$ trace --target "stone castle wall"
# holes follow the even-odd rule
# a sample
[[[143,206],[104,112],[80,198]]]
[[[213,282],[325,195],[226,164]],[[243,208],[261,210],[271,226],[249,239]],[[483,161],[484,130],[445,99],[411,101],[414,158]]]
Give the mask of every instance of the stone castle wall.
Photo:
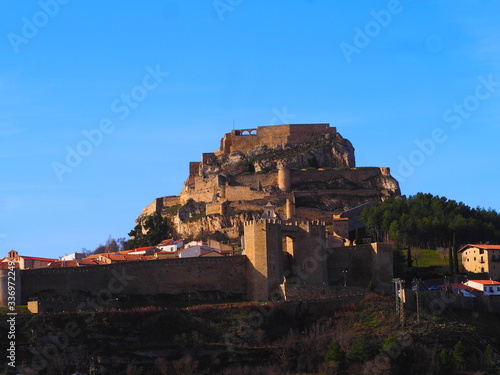
[[[328,126],[330,124],[298,124],[296,125],[287,125],[265,126],[249,129],[234,130],[230,133],[227,133],[221,141],[221,146],[217,153],[229,154],[236,150],[246,153],[250,149],[261,146],[274,146],[284,144],[298,144],[310,141],[314,136],[327,133],[336,134],[336,128]]]
[[[216,177],[193,177],[194,184],[184,190],[181,194],[179,203],[184,204],[190,199],[201,202],[212,202],[220,197],[224,193],[224,198],[230,201],[239,201],[261,199],[265,199],[269,194],[258,189],[268,186],[278,186],[285,191],[305,183],[318,182],[325,182],[341,178],[349,181],[355,184],[358,184],[369,179],[389,175],[389,168],[369,167],[360,167],[362,168],[339,169],[334,168],[299,170],[283,170],[280,174],[276,172],[257,174],[235,176],[234,181],[238,186],[219,186],[218,181]],[[365,188],[358,190],[338,190],[339,194],[344,194],[354,196],[365,196],[380,195],[380,191],[376,190],[370,190]]]
[[[328,277],[330,285],[343,285],[345,276],[347,286],[368,286],[370,281],[377,285],[390,282],[393,269],[393,264],[392,245],[385,243],[374,243],[362,245],[332,248],[328,249]],[[343,271],[347,271],[346,275]]]
[[[135,295],[178,294],[205,292],[217,292],[223,294],[237,295],[242,297],[246,296],[246,256],[234,256],[232,257],[171,259],[148,261],[125,262],[107,265],[80,267],[71,267],[55,269],[37,269],[21,271],[22,287],[21,299],[23,304],[27,303],[28,298],[40,296],[51,291],[62,297],[73,297],[77,294],[87,294],[91,295],[104,294],[128,294]]]
[[[253,189],[257,190],[259,189],[259,185],[263,187],[266,186],[278,186],[278,175],[277,170],[273,172],[255,174],[239,175],[233,177],[234,182],[239,185],[249,186]]]
[[[359,167],[361,168],[337,169],[327,169],[329,168],[322,169],[300,170],[291,172],[291,182],[292,186],[298,184],[313,181],[329,181],[340,177],[345,179],[354,183],[359,183],[370,178],[388,174],[387,171],[390,168],[368,167]]]
[[[145,207],[141,213],[140,217],[149,216],[156,213],[161,214],[163,207],[171,207],[177,205],[181,203],[179,196],[165,196],[167,197],[156,198],[152,203]]]

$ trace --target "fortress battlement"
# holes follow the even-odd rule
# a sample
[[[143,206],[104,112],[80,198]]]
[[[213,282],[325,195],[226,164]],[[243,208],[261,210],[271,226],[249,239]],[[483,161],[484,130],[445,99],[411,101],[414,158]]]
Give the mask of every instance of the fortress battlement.
[[[336,135],[336,128],[327,123],[321,124],[293,124],[269,126],[260,126],[255,128],[232,130],[231,133],[226,133],[221,141],[221,147],[215,154],[229,154],[236,150],[246,153],[250,149],[260,146],[274,146],[282,144],[299,144],[311,141],[314,136],[328,134]]]
[[[274,218],[263,218],[261,219],[246,221],[243,224],[244,227],[261,223],[277,224],[281,225],[292,226],[308,226],[306,225],[313,226],[325,226],[327,223],[317,220],[304,220],[300,221],[288,220],[282,220]]]

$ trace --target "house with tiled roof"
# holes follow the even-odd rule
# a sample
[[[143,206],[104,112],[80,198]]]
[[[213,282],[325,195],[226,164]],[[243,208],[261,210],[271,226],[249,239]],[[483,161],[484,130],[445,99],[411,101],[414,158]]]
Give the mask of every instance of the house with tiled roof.
[[[2,259],[1,263],[8,264],[9,261],[13,261],[16,263],[16,267],[22,270],[27,269],[43,268],[48,266],[51,263],[57,261],[57,259],[45,258],[37,257],[23,256],[19,255],[17,251],[12,250],[8,252],[8,256]]]
[[[467,244],[459,250],[462,257],[462,264],[465,270],[470,273],[487,274],[487,277],[496,280],[500,280],[500,245]]]
[[[500,296],[500,282],[495,281],[491,280],[469,280],[463,284],[467,285],[475,290],[482,292],[486,295],[490,296],[493,295]]]
[[[47,266],[50,268],[54,268],[73,267],[79,267],[80,265],[78,261],[79,260],[73,259],[71,260],[58,260],[54,262],[52,262]]]
[[[123,254],[118,252],[116,253],[109,253],[93,254],[84,259],[86,261],[93,260],[99,262],[99,264],[108,264],[120,262],[131,261],[137,261],[150,260],[154,259],[154,255],[148,256],[141,255],[137,254]]]
[[[155,246],[161,251],[164,252],[175,252],[182,248],[184,245],[184,240],[180,240],[168,239],[163,241],[159,244]]]
[[[179,251],[178,253],[178,257],[181,258],[204,257],[205,256],[223,256],[220,252],[220,250],[203,245],[194,245],[196,246],[191,246]]]
[[[148,256],[153,255],[160,250],[156,247],[154,246],[150,246],[148,247],[143,247],[130,250],[125,254],[130,255],[137,255]]]

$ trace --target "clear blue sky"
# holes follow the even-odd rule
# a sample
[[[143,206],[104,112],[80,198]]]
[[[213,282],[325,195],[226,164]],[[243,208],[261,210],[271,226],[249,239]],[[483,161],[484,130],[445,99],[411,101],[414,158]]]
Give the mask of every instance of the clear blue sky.
[[[399,179],[403,194],[412,195],[423,190],[471,205],[500,209],[497,144],[500,120],[500,41],[500,3],[493,1],[437,1],[227,0],[164,0],[108,2],[92,0],[43,0],[39,1],[3,1],[0,5],[0,254],[14,248],[24,255],[56,257],[86,248],[93,249],[108,238],[126,236],[143,207],[157,197],[178,194],[188,173],[188,162],[200,160],[200,153],[215,151],[222,136],[233,128],[246,128],[272,124],[328,122],[355,145],[357,166],[388,166]]]

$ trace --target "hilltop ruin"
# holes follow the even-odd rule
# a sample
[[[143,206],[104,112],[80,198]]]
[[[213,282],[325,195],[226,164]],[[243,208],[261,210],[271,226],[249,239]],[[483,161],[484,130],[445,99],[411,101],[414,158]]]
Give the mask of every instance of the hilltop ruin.
[[[331,225],[335,213],[340,213],[369,202],[379,202],[386,198],[400,195],[399,183],[390,175],[390,168],[376,167],[356,167],[353,147],[350,141],[344,138],[330,124],[297,124],[291,125],[263,126],[251,129],[232,130],[221,139],[220,148],[214,152],[202,154],[201,161],[189,163],[189,174],[179,195],[159,198],[145,208],[139,217],[138,222],[155,212],[170,217],[180,237],[195,237],[215,231],[225,232],[230,238],[237,238],[242,234],[243,222],[261,217],[264,205],[270,201],[276,207],[276,211],[281,219],[319,220]]]

